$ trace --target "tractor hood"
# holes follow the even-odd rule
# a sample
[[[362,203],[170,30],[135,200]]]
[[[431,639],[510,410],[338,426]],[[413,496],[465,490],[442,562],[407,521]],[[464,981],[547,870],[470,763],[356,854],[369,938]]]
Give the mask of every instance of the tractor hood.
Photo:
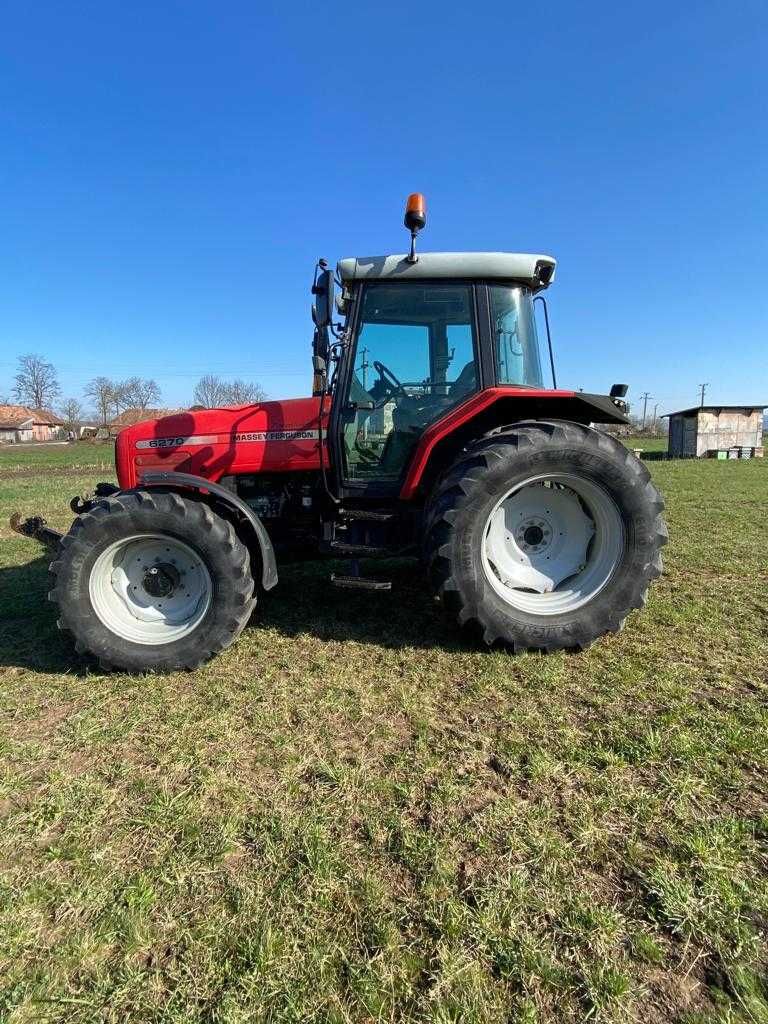
[[[119,484],[124,488],[138,486],[143,471],[164,469],[197,474],[213,481],[232,473],[299,471],[319,469],[319,397],[263,402],[245,406],[189,411],[142,422],[120,432],[116,444],[116,466]]]

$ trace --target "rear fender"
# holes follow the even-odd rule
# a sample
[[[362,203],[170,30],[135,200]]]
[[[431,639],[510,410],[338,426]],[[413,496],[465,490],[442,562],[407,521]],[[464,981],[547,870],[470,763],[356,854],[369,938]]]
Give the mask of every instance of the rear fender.
[[[251,549],[258,547],[261,563],[261,584],[264,590],[270,590],[278,583],[278,577],[274,548],[265,527],[259,518],[239,497],[223,486],[197,475],[170,471],[146,471],[141,475],[138,487],[142,489],[161,488],[165,490],[174,490],[183,495],[191,489],[218,506],[220,512],[230,520]]]
[[[464,446],[496,427],[530,419],[556,419],[588,424],[593,422],[627,424],[629,420],[610,397],[566,390],[552,390],[525,388],[496,387],[486,389],[472,396],[433,424],[423,433],[415,450],[400,493],[401,500],[412,500],[419,494],[427,493],[436,477]]]

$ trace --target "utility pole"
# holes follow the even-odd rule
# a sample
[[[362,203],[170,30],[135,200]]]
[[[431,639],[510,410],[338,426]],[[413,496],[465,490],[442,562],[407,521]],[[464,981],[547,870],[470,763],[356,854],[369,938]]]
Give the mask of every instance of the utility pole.
[[[361,358],[361,362],[358,368],[361,372],[362,378],[362,386],[364,391],[367,391],[367,371],[370,365],[367,358],[369,350],[366,346],[360,352]],[[367,439],[368,433],[370,416],[365,416],[360,429],[360,433],[364,439]]]
[[[361,351],[362,362],[361,363],[360,368],[362,372],[362,385],[364,390],[367,390],[367,371],[369,364],[367,360],[368,348],[364,347]]]
[[[644,430],[646,424],[647,406],[648,400],[652,397],[649,392],[645,392],[641,397],[644,403],[643,406],[643,412],[641,430]]]
[[[700,393],[700,407],[704,407],[704,399],[706,390],[709,385],[708,383],[703,383],[699,385]]]
[[[658,403],[656,403],[653,410],[652,429],[655,434],[656,431],[657,415]]]

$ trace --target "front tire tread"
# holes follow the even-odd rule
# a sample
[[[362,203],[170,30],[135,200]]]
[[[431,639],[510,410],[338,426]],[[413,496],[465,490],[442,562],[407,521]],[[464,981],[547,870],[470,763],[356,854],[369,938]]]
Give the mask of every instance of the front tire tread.
[[[204,502],[169,492],[151,494],[146,491],[134,491],[101,499],[92,510],[78,517],[63,540],[58,557],[49,566],[51,584],[47,598],[59,606],[59,629],[72,634],[77,654],[91,653],[104,671],[123,670],[132,672],[192,670],[233,643],[250,619],[256,604],[254,577],[248,551],[229,521],[218,515]],[[88,590],[88,566],[94,561],[99,548],[117,539],[141,532],[167,532],[194,546],[204,559],[214,582],[214,596],[210,609],[197,628],[187,636],[163,645],[145,645],[126,640],[108,630],[92,610]]]

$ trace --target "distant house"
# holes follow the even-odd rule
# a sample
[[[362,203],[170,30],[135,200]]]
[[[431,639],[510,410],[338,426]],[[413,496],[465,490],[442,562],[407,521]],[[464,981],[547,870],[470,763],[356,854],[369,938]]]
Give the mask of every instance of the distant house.
[[[0,405],[0,443],[16,443],[49,441],[57,439],[64,424],[63,420],[46,410],[38,410],[19,405]]]
[[[100,428],[99,422],[92,421],[80,421],[76,427],[75,432],[77,439],[90,439],[95,437]]]
[[[125,428],[147,420],[155,419],[176,414],[186,410],[172,409],[162,409],[148,408],[143,410],[135,408],[131,408],[123,412],[108,424],[110,435],[115,436],[121,432]]]
[[[720,453],[729,454],[733,457],[763,454],[763,406],[725,406],[707,405],[669,413],[668,453],[672,458],[699,457]]]

